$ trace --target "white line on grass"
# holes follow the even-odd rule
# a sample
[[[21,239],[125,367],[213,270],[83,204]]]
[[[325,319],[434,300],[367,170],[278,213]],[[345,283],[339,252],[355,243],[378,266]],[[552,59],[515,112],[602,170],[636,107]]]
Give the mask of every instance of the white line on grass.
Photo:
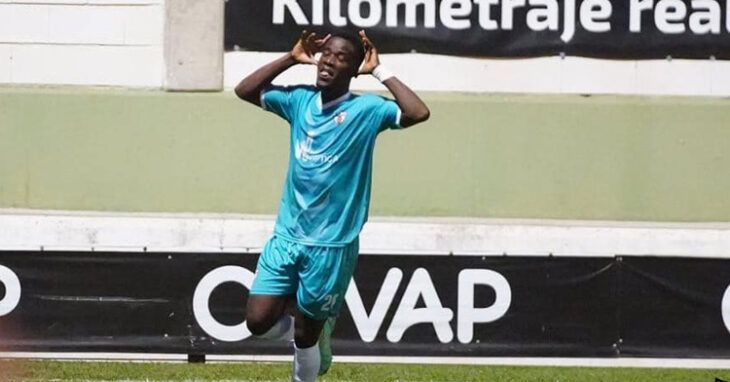
[[[666,358],[550,358],[536,357],[392,357],[370,356],[335,356],[334,361],[340,363],[367,363],[467,365],[504,366],[539,366],[623,368],[670,368],[693,369],[730,369],[730,359],[688,359]],[[187,354],[110,353],[62,353],[0,352],[0,358],[29,359],[92,362],[161,362],[182,363],[187,361]],[[291,362],[293,356],[287,355],[206,355],[206,361],[212,363],[257,362]]]

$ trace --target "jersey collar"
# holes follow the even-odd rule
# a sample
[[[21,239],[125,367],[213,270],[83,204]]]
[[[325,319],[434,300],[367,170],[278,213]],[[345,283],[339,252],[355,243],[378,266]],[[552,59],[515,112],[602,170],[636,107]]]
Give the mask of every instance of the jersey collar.
[[[349,98],[351,94],[350,92],[347,92],[341,96],[335,99],[330,101],[323,105],[322,102],[322,95],[320,91],[317,101],[317,103],[320,108],[320,110],[324,110],[331,107],[335,106]]]

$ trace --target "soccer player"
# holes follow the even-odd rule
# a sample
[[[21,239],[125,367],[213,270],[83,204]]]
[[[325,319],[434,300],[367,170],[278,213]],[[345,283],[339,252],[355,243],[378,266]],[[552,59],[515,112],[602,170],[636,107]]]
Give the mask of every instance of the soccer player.
[[[247,324],[250,331],[260,338],[294,340],[294,381],[313,381],[328,370],[331,364],[330,336],[334,326],[334,320],[343,304],[347,288],[356,266],[358,253],[358,236],[368,216],[373,152],[376,136],[387,128],[397,129],[411,126],[428,119],[430,111],[421,99],[379,62],[377,49],[362,30],[358,36],[339,33],[321,37],[304,31],[291,52],[253,72],[237,85],[235,92],[238,97],[282,117],[291,125],[289,167],[273,237],[266,243],[258,262],[255,280],[251,289],[247,307]],[[316,86],[272,86],[271,82],[281,73],[296,64],[311,64],[317,67]],[[384,84],[394,97],[395,101],[373,94],[356,95],[349,92],[351,79],[361,74],[374,76]],[[287,305],[293,299],[296,303],[295,317],[285,314]]]

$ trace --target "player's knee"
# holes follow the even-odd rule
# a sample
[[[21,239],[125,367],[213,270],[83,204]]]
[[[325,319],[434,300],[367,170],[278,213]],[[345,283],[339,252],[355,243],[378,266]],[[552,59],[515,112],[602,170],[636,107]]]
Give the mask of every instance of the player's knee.
[[[301,349],[306,348],[312,347],[312,346],[316,345],[319,338],[319,333],[314,331],[303,328],[295,328],[295,343],[297,347]]]
[[[273,323],[266,319],[264,316],[254,314],[247,317],[246,322],[248,329],[252,334],[256,336],[260,336],[266,333],[273,325]]]

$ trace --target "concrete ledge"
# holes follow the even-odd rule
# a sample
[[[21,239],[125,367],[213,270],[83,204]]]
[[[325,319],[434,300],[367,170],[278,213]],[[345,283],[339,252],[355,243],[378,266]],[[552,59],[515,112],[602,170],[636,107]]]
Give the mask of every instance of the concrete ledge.
[[[730,258],[730,224],[620,222],[598,221],[511,220],[444,218],[372,218],[361,233],[360,246],[362,254],[462,255],[479,256],[497,255],[520,256],[567,256],[594,257],[621,255],[677,256],[688,257]],[[0,210],[0,250],[40,250],[183,252],[227,252],[258,253],[272,233],[276,217],[268,215],[237,215],[98,213],[75,213],[58,211]]]

